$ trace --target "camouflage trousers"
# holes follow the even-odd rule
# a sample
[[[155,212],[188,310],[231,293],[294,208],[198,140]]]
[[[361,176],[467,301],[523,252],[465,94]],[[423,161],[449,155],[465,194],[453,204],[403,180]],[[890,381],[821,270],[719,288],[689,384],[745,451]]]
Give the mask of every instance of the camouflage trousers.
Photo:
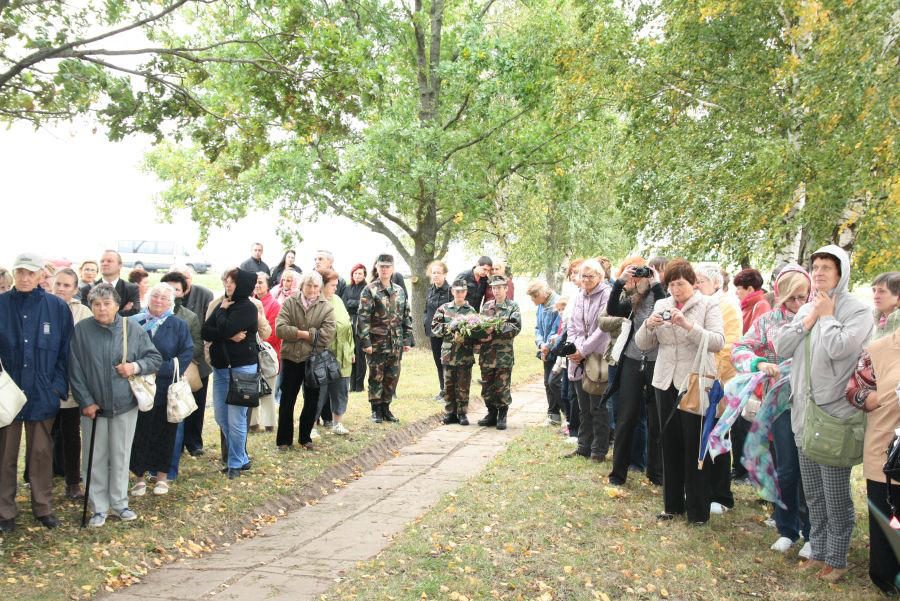
[[[493,408],[508,407],[511,402],[511,392],[510,394],[512,368],[493,368],[481,367],[482,381],[482,397],[487,408]]]
[[[368,399],[373,406],[390,404],[395,394],[400,374],[402,352],[398,352],[374,350],[367,358],[369,372],[368,383]]]
[[[444,377],[444,388],[445,410],[446,414],[463,414],[467,413],[469,399],[472,370],[472,366],[457,366],[443,365]]]

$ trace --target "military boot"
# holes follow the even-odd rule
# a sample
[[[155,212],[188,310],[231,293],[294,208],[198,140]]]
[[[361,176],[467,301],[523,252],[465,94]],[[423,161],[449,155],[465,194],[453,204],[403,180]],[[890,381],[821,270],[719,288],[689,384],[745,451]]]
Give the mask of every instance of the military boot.
[[[400,421],[390,410],[389,405],[386,404],[381,406],[382,408],[382,414],[384,421],[396,423]]]
[[[372,409],[371,420],[375,423],[379,424],[383,422],[382,411],[381,406],[372,404]]]
[[[468,426],[470,422],[469,421],[467,417],[467,414],[463,413],[459,413],[458,416],[458,421],[460,425],[464,426]]]
[[[445,425],[453,424],[455,423],[459,423],[459,419],[455,413],[447,413],[443,415],[442,422]]]
[[[498,423],[497,422],[498,409],[496,407],[488,408],[488,412],[486,416],[479,420],[478,419],[477,426],[485,426],[487,427],[494,426]]]
[[[507,405],[499,408],[496,423],[496,429],[501,430],[505,430],[507,427],[507,415],[508,409]]]

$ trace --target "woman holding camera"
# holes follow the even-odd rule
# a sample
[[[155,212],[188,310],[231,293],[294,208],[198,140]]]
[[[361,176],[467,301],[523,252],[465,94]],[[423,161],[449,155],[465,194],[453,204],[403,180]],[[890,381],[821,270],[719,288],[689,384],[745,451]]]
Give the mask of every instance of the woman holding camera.
[[[626,481],[631,455],[635,427],[640,419],[642,403],[647,405],[648,437],[647,475],[652,484],[661,485],[663,473],[659,436],[660,423],[652,383],[657,353],[656,347],[644,353],[636,344],[634,335],[652,313],[655,304],[666,296],[655,270],[648,266],[642,257],[630,257],[623,262],[619,277],[614,283],[606,309],[610,316],[630,318],[632,323],[628,338],[619,360],[619,400],[616,416],[617,431],[614,443],[613,467],[609,477],[610,484],[623,485]]]
[[[701,416],[677,409],[680,390],[687,388],[695,357],[704,335],[708,334],[708,352],[713,355],[724,347],[723,321],[718,304],[695,290],[696,276],[690,263],[682,259],[675,259],[667,265],[664,282],[671,296],[656,302],[652,312],[635,334],[635,344],[644,353],[657,349],[657,357],[652,380],[661,421],[664,480],[663,487],[664,511],[656,517],[660,520],[672,520],[677,515],[687,513],[688,522],[700,526],[708,522],[710,507],[710,478],[711,461],[703,461],[702,469],[698,469],[697,461],[702,423]],[[710,356],[708,363],[714,367],[715,358]]]

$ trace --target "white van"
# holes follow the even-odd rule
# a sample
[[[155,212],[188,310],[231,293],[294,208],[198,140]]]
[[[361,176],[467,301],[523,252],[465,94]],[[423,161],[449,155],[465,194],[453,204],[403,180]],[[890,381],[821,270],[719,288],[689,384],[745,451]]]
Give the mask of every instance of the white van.
[[[186,265],[198,273],[205,273],[210,267],[209,261],[203,256],[198,253],[190,253],[184,246],[172,241],[146,240],[119,240],[117,247],[118,251],[122,257],[123,265],[130,268],[142,268],[149,272],[160,270],[167,270],[174,264]]]

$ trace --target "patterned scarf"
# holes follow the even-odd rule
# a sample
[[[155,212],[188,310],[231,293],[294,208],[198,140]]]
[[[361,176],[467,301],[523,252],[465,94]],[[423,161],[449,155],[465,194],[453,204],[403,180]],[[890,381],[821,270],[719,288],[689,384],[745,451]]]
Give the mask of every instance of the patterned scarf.
[[[148,309],[144,308],[141,313],[136,316],[136,320],[143,330],[149,334],[152,339],[158,329],[165,321],[169,317],[173,315],[173,311],[171,309],[164,312],[161,316],[157,317],[149,313]]]

